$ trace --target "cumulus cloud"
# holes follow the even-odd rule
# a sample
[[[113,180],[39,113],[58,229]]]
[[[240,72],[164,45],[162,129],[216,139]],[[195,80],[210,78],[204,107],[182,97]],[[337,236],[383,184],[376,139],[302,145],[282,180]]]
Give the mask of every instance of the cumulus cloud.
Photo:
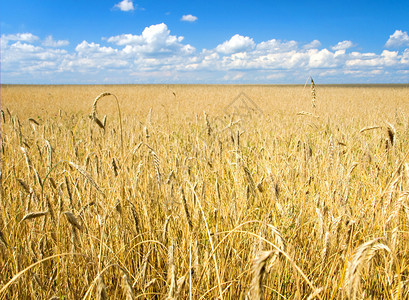
[[[191,22],[195,22],[198,18],[197,17],[190,14],[186,15],[183,15],[181,19],[181,21]]]
[[[300,44],[296,41],[285,41],[274,39],[256,42],[250,37],[237,34],[212,48],[199,50],[184,41],[183,36],[173,35],[165,23],[147,26],[142,32],[124,34],[104,38],[100,41],[83,41],[75,46],[73,50],[64,49],[69,42],[65,40],[56,40],[51,36],[40,38],[30,33],[22,33],[2,35],[1,49],[2,53],[2,81],[8,83],[45,83],[58,81],[62,83],[94,83],[98,82],[125,83],[141,82],[146,83],[171,82],[270,82],[291,83],[304,82],[307,74],[317,74],[314,78],[332,79],[332,82],[361,82],[366,80],[382,82],[389,80],[393,82],[407,82],[409,63],[409,48],[396,51],[382,49],[378,52],[346,51],[355,45],[350,41],[342,41],[330,48],[321,48],[321,42],[315,40],[307,44]]]
[[[100,54],[109,54],[111,55],[118,51],[110,47],[102,47],[98,44],[93,42],[89,43],[86,41],[82,42],[76,46],[75,51],[80,55]]]
[[[398,65],[401,65],[405,63],[403,59],[404,58],[399,55],[398,51],[391,51],[385,50],[379,55],[372,53],[352,53],[351,58],[346,61],[346,66],[356,68],[375,68],[390,67]]]
[[[116,4],[115,4],[114,8],[117,8],[121,10],[122,11],[133,11],[135,9],[132,0],[122,0],[122,1]]]
[[[184,37],[171,35],[169,30],[166,24],[162,23],[160,24],[152,25],[144,29],[141,35],[126,34],[110,37],[106,40],[109,42],[121,46],[125,46],[122,52],[129,54],[152,55],[168,54],[168,55],[173,53],[190,54],[194,52],[195,48],[188,44],[186,45],[182,44]]]
[[[396,30],[389,38],[385,45],[385,47],[390,48],[398,48],[404,46],[409,46],[409,36],[407,32],[406,31],[404,32],[400,30]]]
[[[297,49],[298,45],[299,44],[295,41],[282,42],[282,41],[274,39],[266,41],[260,43],[256,45],[256,50],[263,53],[281,53],[291,51]]]
[[[15,34],[6,34],[8,35],[2,34],[1,39],[3,44],[8,44],[9,41],[20,41],[30,43],[32,43],[40,39],[39,38],[39,37],[34,35],[30,33],[19,33]]]
[[[354,47],[354,43],[353,45],[352,41],[346,40],[339,42],[334,46],[331,47],[331,49],[336,51],[337,50],[346,50],[352,47]]]
[[[252,50],[255,46],[255,44],[252,38],[242,36],[238,34],[236,34],[229,40],[221,44],[216,47],[216,51],[220,53],[226,54],[230,54],[247,51]]]
[[[316,49],[320,47],[321,47],[321,42],[318,40],[313,40],[313,41],[303,46],[303,49]]]
[[[54,40],[52,36],[50,35],[46,37],[42,44],[46,47],[61,47],[69,45],[69,42],[66,40]]]

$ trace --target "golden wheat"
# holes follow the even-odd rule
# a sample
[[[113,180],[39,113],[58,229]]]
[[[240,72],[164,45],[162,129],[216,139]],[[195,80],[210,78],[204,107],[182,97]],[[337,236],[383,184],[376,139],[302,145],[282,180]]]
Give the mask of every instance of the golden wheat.
[[[311,91],[299,86],[181,86],[144,85],[135,86],[2,86],[0,202],[0,299],[48,299],[52,297],[72,299],[108,298],[145,299],[243,299],[246,295],[252,299],[339,299],[364,297],[375,299],[405,299],[409,297],[407,225],[409,221],[408,195],[409,121],[408,86],[319,86],[319,103],[317,86],[312,79]],[[258,106],[236,99],[242,92]],[[264,113],[256,115],[251,112],[258,109]],[[115,101],[100,102],[111,96]]]

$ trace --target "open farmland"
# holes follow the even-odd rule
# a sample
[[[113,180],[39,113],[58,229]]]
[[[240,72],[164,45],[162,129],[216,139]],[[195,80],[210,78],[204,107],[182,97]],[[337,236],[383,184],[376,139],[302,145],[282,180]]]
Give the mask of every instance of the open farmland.
[[[409,293],[409,86],[315,86],[315,102],[310,86],[125,85],[95,86],[4,86],[1,91],[1,188],[0,225],[0,299],[7,299],[92,299],[166,299],[264,299],[408,299]],[[94,101],[104,91],[114,95],[104,95]]]

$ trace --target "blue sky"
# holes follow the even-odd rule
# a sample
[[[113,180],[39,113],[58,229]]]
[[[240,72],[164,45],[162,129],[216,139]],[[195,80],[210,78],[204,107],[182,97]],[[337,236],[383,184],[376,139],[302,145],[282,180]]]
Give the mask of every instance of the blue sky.
[[[1,31],[1,83],[41,84],[146,83],[260,83],[264,84],[287,83],[303,84],[308,76],[313,76],[317,83],[409,83],[409,1],[237,1],[193,1],[105,0],[93,1],[21,0],[17,1],[1,0],[0,9]]]

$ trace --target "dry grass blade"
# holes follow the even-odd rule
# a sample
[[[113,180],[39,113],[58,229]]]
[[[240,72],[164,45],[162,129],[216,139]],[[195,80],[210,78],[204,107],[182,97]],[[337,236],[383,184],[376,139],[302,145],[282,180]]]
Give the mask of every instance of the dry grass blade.
[[[37,218],[44,216],[49,212],[47,211],[43,211],[45,212],[32,212],[27,214],[22,218],[21,222],[23,221],[32,219]]]

